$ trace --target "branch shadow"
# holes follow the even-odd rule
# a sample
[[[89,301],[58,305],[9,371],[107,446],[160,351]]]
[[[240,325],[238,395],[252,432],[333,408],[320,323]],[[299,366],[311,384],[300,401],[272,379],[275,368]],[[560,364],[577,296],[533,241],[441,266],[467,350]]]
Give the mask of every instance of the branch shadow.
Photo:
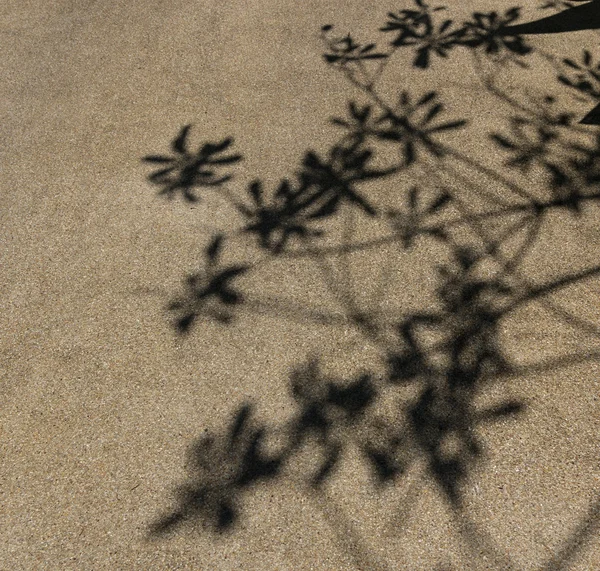
[[[233,234],[216,234],[205,250],[203,269],[186,277],[182,292],[167,306],[176,331],[185,336],[204,318],[230,327],[242,311],[292,321],[353,327],[382,351],[385,373],[366,372],[346,379],[325,374],[318,356],[311,356],[289,373],[288,386],[295,408],[288,421],[277,423],[257,417],[252,402],[242,402],[221,429],[203,435],[188,450],[188,479],[175,492],[175,508],[150,525],[149,537],[160,537],[185,524],[199,523],[219,534],[233,532],[243,516],[245,496],[261,485],[293,475],[318,497],[339,470],[349,446],[359,450],[377,488],[396,485],[416,463],[421,463],[462,526],[460,531],[468,543],[482,546],[502,568],[515,568],[484,531],[470,522],[464,506],[464,488],[486,457],[486,445],[480,435],[484,426],[526,415],[528,402],[507,396],[483,408],[478,399],[508,378],[534,371],[552,371],[571,364],[598,359],[598,353],[582,352],[522,368],[503,349],[500,330],[517,309],[536,302],[566,323],[600,338],[600,327],[568,312],[553,301],[553,294],[600,275],[600,264],[537,283],[521,270],[548,224],[565,217],[580,219],[600,198],[600,135],[579,132],[572,114],[562,111],[550,94],[531,107],[516,103],[503,131],[488,134],[491,145],[505,156],[505,175],[463,154],[456,145],[447,145],[441,133],[458,137],[468,122],[462,118],[443,119],[446,107],[436,90],[417,95],[402,90],[394,103],[385,101],[373,87],[395,50],[405,47],[415,50],[413,66],[426,70],[434,57],[446,57],[457,47],[477,50],[502,62],[518,62],[534,51],[521,35],[573,30],[582,25],[597,27],[598,0],[531,24],[510,25],[520,17],[516,7],[501,15],[476,13],[461,27],[446,19],[438,26],[432,15],[443,10],[416,0],[414,8],[391,13],[383,32],[394,34],[389,52],[354,40],[351,36],[335,37],[332,26],[324,26],[325,61],[361,90],[368,103],[349,102],[346,116],[331,119],[343,135],[325,154],[307,149],[296,172],[269,189],[260,179],[249,182],[241,196],[227,188],[233,175],[216,170],[242,160],[241,154],[220,155],[231,147],[233,139],[203,144],[195,155],[187,149],[188,126],[183,127],[170,146],[177,156],[150,155],[145,161],[169,165],[148,177],[164,196],[201,201],[197,191],[216,193],[226,199],[241,223]],[[273,261],[311,260],[321,272],[331,259],[392,244],[411,252],[426,242],[444,251],[433,276],[435,301],[425,311],[402,311],[397,315],[357,308],[357,301],[348,296],[346,284],[330,279],[327,285],[340,295],[342,311],[335,314],[281,299],[262,300],[244,289],[245,280],[257,275]],[[540,571],[558,571],[566,568],[599,528],[600,501],[596,500],[586,517]],[[470,183],[487,207],[474,210],[465,195],[441,182],[431,167],[447,170],[452,160],[501,188],[494,198],[484,184]],[[334,246],[321,241],[332,236],[330,224],[350,211],[363,222],[386,221],[388,230],[383,236],[362,242],[350,240],[348,230]],[[584,78],[597,73],[586,50],[581,64],[565,59],[557,80],[587,95],[600,97],[600,89]],[[392,209],[378,201],[372,185],[391,184],[399,174],[411,181]],[[258,262],[230,263],[224,251],[236,251],[236,240],[250,241],[263,257]],[[546,195],[536,195],[510,177],[515,173],[527,176],[534,172],[544,180]],[[381,400],[395,394],[393,419],[378,414]],[[416,167],[427,168],[425,180],[412,176]],[[511,100],[494,87],[489,93]],[[370,73],[367,65],[380,66]]]

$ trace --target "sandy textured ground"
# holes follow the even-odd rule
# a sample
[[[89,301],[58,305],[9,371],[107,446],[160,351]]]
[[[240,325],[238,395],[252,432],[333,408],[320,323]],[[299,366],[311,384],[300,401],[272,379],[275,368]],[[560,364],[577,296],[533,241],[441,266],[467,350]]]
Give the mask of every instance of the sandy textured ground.
[[[529,403],[521,418],[492,425],[483,435],[488,453],[464,494],[467,520],[454,517],[434,485],[415,468],[394,488],[377,497],[361,466],[343,471],[327,486],[327,501],[281,479],[249,496],[237,531],[222,539],[193,526],[156,541],[147,541],[148,525],[169,508],[172,488],[184,478],[184,451],[207,428],[224,424],[240,402],[253,399],[262,415],[274,419],[285,416],[292,407],[284,380],[290,368],[315,351],[348,368],[360,368],[366,349],[348,327],[324,327],[306,320],[247,314],[230,327],[205,323],[186,339],[176,337],[163,308],[185,272],[194,269],[214,228],[228,228],[231,213],[223,202],[209,200],[195,205],[159,199],[145,179],[144,154],[163,152],[182,125],[192,123],[196,140],[233,137],[246,160],[238,171],[240,182],[259,175],[270,182],[293,171],[306,148],[324,148],[333,135],[328,122],[356,92],[323,64],[319,28],[328,22],[368,39],[396,5],[385,2],[264,0],[211,2],[207,0],[5,0],[0,11],[1,81],[0,326],[0,568],[8,570],[193,569],[301,570],[404,569],[500,569],[510,556],[516,569],[599,569],[600,431],[597,359],[508,378],[503,389]],[[401,67],[387,79],[391,90],[398,82],[415,91],[439,90],[456,117],[467,104],[475,123],[460,150],[471,156],[489,158],[489,134],[506,118],[506,111],[480,89],[468,63],[459,56],[425,74]],[[597,353],[599,340],[533,306],[514,318],[504,337],[507,350],[524,365],[560,355]],[[567,217],[545,234],[526,270],[533,280],[598,265],[599,214],[592,210],[578,220]],[[300,262],[249,286],[316,307],[335,303]],[[393,261],[405,285],[387,294],[390,305],[412,304],[428,274],[417,256]],[[598,35],[584,31],[536,38],[536,45],[559,55],[579,55],[582,45],[597,53]],[[578,315],[599,324],[598,281],[590,280],[571,289],[561,302]],[[354,292],[365,304],[382,279],[378,259],[353,259]],[[504,83],[516,94],[541,91],[554,80],[548,65],[517,71]],[[512,1],[466,0],[451,9],[460,17],[475,10],[505,9]],[[584,116],[591,104],[567,98],[572,111]],[[493,548],[471,533],[471,524],[482,528]],[[524,7],[524,19],[540,17],[536,5]],[[564,563],[546,563],[563,549]],[[553,82],[552,89],[561,96],[568,89]]]

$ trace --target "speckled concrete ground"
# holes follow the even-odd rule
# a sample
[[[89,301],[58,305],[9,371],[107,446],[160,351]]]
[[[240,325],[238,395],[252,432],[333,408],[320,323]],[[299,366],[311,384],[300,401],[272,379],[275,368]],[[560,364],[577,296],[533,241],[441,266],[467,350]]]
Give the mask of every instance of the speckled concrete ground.
[[[529,403],[522,418],[495,423],[481,433],[488,453],[466,488],[462,515],[455,515],[417,463],[395,487],[376,494],[361,463],[352,456],[320,496],[285,478],[263,487],[247,499],[238,530],[224,538],[191,526],[163,539],[147,540],[148,525],[169,508],[172,488],[184,479],[185,448],[206,429],[227,422],[238,403],[251,399],[266,418],[284,418],[292,409],[285,379],[291,367],[317,352],[337,366],[358,370],[370,358],[363,342],[347,327],[248,313],[229,328],[207,322],[186,339],[176,337],[163,308],[185,272],[194,270],[211,233],[232,223],[226,203],[208,200],[194,205],[157,198],[139,158],[163,151],[183,124],[194,123],[193,137],[213,140],[232,135],[245,158],[238,181],[259,177],[272,181],[294,171],[305,149],[324,149],[333,136],[328,118],[337,115],[356,91],[323,64],[319,28],[330,22],[367,40],[391,11],[409,2],[252,0],[248,1],[114,0],[5,0],[0,11],[1,78],[0,329],[0,568],[8,570],[194,569],[257,570],[486,569],[538,569],[599,569],[600,405],[598,386],[598,338],[532,304],[513,319],[502,335],[506,349],[523,366],[574,353],[587,355],[561,367],[532,369],[506,379],[502,390]],[[455,117],[468,105],[472,132],[460,142],[463,154],[494,163],[487,134],[504,126],[507,111],[479,87],[470,62],[458,56],[424,74],[399,64],[385,79],[387,90],[401,84],[414,91],[439,90]],[[590,209],[581,218],[563,218],[542,237],[524,270],[533,281],[598,265],[599,211]],[[249,286],[268,293],[279,291],[306,307],[335,308],[335,301],[300,261]],[[502,84],[514,97],[550,90],[565,98],[573,112],[584,116],[591,104],[569,98],[567,87],[555,83],[552,68],[540,58],[528,69],[517,68]],[[404,285],[388,293],[388,306],[412,305],[432,266],[392,249],[384,252]],[[585,280],[555,302],[599,326],[598,280]],[[359,257],[352,260],[353,289],[366,304],[385,276],[381,258]],[[599,56],[594,31],[535,38],[535,45],[560,56],[576,56],[584,46]],[[513,1],[467,0],[449,8],[459,18],[474,11],[505,10]],[[523,19],[539,18],[539,9],[528,2]]]

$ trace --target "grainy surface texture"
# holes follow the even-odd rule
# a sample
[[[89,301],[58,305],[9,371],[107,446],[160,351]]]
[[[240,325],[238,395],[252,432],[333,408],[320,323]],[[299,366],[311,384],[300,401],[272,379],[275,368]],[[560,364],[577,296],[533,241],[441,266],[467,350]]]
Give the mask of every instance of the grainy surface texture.
[[[600,212],[593,197],[600,192],[600,147],[592,142],[600,126],[573,126],[569,143],[559,175],[574,177],[573,186],[549,177],[542,160],[527,172],[505,165],[513,150],[489,137],[496,132],[511,136],[510,117],[541,112],[545,95],[554,95],[557,108],[581,119],[597,103],[558,79],[567,57],[580,62],[584,48],[598,62],[598,29],[522,36],[536,51],[525,58],[528,67],[499,63],[482,51],[458,46],[446,59],[434,55],[427,70],[414,67],[412,48],[397,49],[379,79],[379,94],[392,102],[403,89],[418,97],[434,89],[445,104],[445,120],[468,118],[467,127],[438,133],[440,142],[456,154],[413,165],[395,179],[366,185],[381,209],[403,210],[411,187],[453,192],[448,221],[500,207],[527,214],[525,221],[496,217],[458,227],[452,239],[479,247],[481,256],[507,261],[521,296],[496,324],[495,339],[506,366],[472,396],[480,412],[507,401],[523,403],[522,413],[475,426],[453,418],[446,402],[430,425],[420,390],[463,356],[428,353],[430,367],[386,386],[392,320],[439,310],[439,266],[453,263],[446,244],[424,235],[406,251],[400,239],[336,256],[300,255],[268,261],[247,232],[227,241],[229,260],[258,265],[236,281],[249,299],[229,325],[199,318],[188,335],[177,335],[166,307],[179,290],[183,275],[197,270],[215,233],[235,234],[241,219],[217,188],[208,188],[198,203],[158,196],[141,157],[164,153],[185,124],[192,144],[235,137],[235,151],[244,155],[227,190],[248,204],[247,183],[259,177],[270,190],[284,177],[294,177],[308,149],[324,154],[343,134],[329,119],[347,115],[347,101],[368,102],[370,96],[323,60],[322,24],[387,48],[394,35],[379,32],[390,12],[415,7],[410,1],[306,0],[3,0],[0,12],[0,295],[0,568],[7,570],[336,570],[591,570],[600,568],[600,403],[598,377]],[[376,426],[407,428],[405,472],[383,486],[374,483],[361,439],[367,423],[363,417],[335,428],[342,456],[320,486],[306,485],[304,466],[318,466],[308,444],[274,478],[243,488],[232,527],[219,535],[201,513],[165,535],[152,536],[152,524],[178,506],[173,491],[187,480],[186,450],[202,434],[228,426],[243,403],[251,403],[259,425],[288,427],[298,409],[289,387],[290,372],[314,358],[331,378],[354,378],[364,372],[380,383]],[[389,220],[366,216],[348,203],[329,221],[314,220],[331,230],[323,242],[351,244],[390,236]],[[506,11],[516,1],[464,0],[433,16],[468,21],[474,12]],[[440,484],[457,475],[436,478],[432,459],[458,458],[476,456],[454,492]],[[585,203],[545,210],[522,205],[574,196],[573,187],[587,192]],[[228,456],[208,459],[213,483],[229,475]],[[523,1],[520,23],[558,12]],[[467,433],[475,433],[482,450],[462,451]],[[544,218],[527,243],[527,225],[543,210]],[[506,179],[532,193],[521,197]],[[414,412],[402,417],[398,402]],[[445,343],[433,334],[429,347]],[[346,410],[338,399],[334,416]]]

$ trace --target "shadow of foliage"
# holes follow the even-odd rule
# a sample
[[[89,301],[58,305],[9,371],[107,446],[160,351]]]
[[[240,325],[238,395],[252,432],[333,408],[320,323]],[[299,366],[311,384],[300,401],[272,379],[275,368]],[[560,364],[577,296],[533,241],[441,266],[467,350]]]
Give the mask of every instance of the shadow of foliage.
[[[188,150],[189,125],[183,127],[171,144],[174,156],[152,155],[143,160],[165,166],[148,177],[169,199],[180,192],[184,201],[198,200],[195,190],[205,188],[225,199],[242,222],[233,232],[216,234],[206,248],[203,269],[185,279],[182,293],[168,306],[179,334],[188,333],[202,318],[230,325],[238,312],[265,311],[261,301],[238,285],[237,278],[257,274],[272,261],[313,260],[317,266],[337,257],[394,244],[406,251],[415,251],[426,241],[440,249],[440,262],[431,275],[435,299],[425,311],[380,312],[363,308],[343,295],[344,316],[269,300],[271,311],[279,316],[354,327],[381,351],[386,372],[368,371],[346,379],[325,374],[318,356],[311,356],[289,373],[288,384],[295,412],[281,423],[258,418],[252,403],[242,402],[224,427],[201,436],[189,450],[187,481],[176,492],[176,507],[151,527],[152,536],[170,532],[185,522],[198,520],[219,533],[232,530],[243,514],[244,496],[261,484],[294,474],[311,490],[323,489],[339,468],[349,447],[359,450],[377,486],[391,486],[420,462],[453,511],[466,519],[463,490],[477,466],[486,460],[486,445],[480,427],[526,413],[527,403],[507,395],[483,407],[478,399],[507,378],[525,373],[502,348],[501,331],[518,309],[535,301],[563,321],[599,336],[600,328],[555,304],[550,298],[552,293],[600,275],[600,265],[535,283],[523,270],[523,261],[532,254],[544,227],[563,216],[579,219],[600,197],[600,134],[580,127],[552,93],[523,103],[497,86],[494,75],[480,74],[482,89],[510,106],[504,129],[489,134],[490,147],[504,156],[504,170],[497,170],[460,151],[460,135],[469,122],[464,118],[446,118],[446,106],[436,90],[418,94],[402,89],[389,100],[375,86],[398,49],[414,50],[413,66],[424,71],[436,57],[446,58],[456,49],[468,50],[497,64],[527,66],[537,51],[523,35],[548,32],[555,16],[519,26],[520,9],[474,14],[462,24],[446,18],[446,8],[415,0],[413,7],[390,13],[382,31],[392,37],[387,49],[356,42],[351,35],[336,36],[332,25],[322,27],[326,63],[359,89],[363,101],[349,101],[346,114],[330,121],[343,132],[327,152],[306,151],[295,174],[284,178],[270,191],[261,179],[251,180],[240,193],[226,187],[233,175],[218,170],[243,160],[240,154],[227,154],[233,139],[203,144],[195,154]],[[581,61],[554,58],[558,85],[593,99],[600,98],[599,68],[585,49]],[[540,570],[563,570],[598,526],[599,512],[596,501],[584,522]],[[382,235],[362,242],[346,237],[332,245],[329,222],[350,216],[361,223],[381,219],[388,230]],[[236,250],[236,240],[251,241],[263,257],[257,262],[224,264],[223,249]],[[506,561],[482,532],[469,522],[461,530],[467,542],[482,544],[496,561]],[[540,8],[567,9],[571,23],[597,4],[596,0],[575,8],[571,2],[548,2]],[[379,201],[372,184],[400,186],[393,207]],[[379,415],[381,400],[393,398],[394,418]],[[544,195],[518,181],[535,172]],[[474,208],[469,197],[474,191],[484,207]],[[540,370],[559,368],[562,361],[538,365]],[[456,167],[466,168],[474,177],[464,177]],[[510,241],[517,233],[524,237],[516,245]],[[440,173],[454,176],[452,185]],[[414,174],[419,167],[426,177]]]
[[[231,175],[216,176],[215,169],[222,165],[234,164],[242,159],[241,155],[229,155],[223,156],[222,153],[231,146],[234,140],[230,138],[217,143],[204,143],[195,154],[189,151],[187,141],[188,135],[191,125],[185,125],[170,146],[175,156],[155,155],[147,156],[143,160],[149,163],[163,164],[163,168],[153,173],[148,177],[149,181],[161,187],[161,194],[171,197],[179,190],[182,194],[183,198],[190,202],[194,202],[198,200],[192,192],[192,188],[220,186],[231,179]]]

